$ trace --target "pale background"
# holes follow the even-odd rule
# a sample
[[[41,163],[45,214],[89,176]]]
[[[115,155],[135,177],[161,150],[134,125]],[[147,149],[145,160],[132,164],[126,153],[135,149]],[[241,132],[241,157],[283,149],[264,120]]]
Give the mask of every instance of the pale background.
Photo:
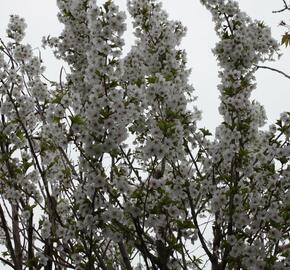
[[[187,36],[183,39],[182,46],[187,51],[188,57],[188,67],[192,69],[192,73],[190,80],[196,90],[195,94],[199,97],[196,105],[203,111],[203,119],[198,126],[202,127],[208,127],[212,132],[219,123],[221,119],[217,109],[219,103],[218,98],[218,92],[216,86],[218,83],[217,72],[218,70],[215,59],[211,51],[217,41],[213,29],[213,25],[209,12],[202,6],[198,0],[162,0],[164,8],[168,11],[170,18],[180,20],[188,29]],[[57,10],[55,0],[0,0],[0,37],[5,39],[6,35],[5,31],[9,18],[9,14],[18,14],[24,17],[28,25],[26,41],[31,44],[33,48],[39,48],[41,51],[44,62],[47,68],[46,76],[52,79],[57,79],[61,64],[56,61],[48,50],[44,51],[41,47],[41,38],[48,35],[57,36],[61,31],[62,27],[56,18]],[[290,111],[290,80],[280,75],[267,70],[259,70],[257,73],[257,88],[253,95],[259,102],[265,106],[269,120],[267,125],[275,122],[279,115],[283,111]],[[277,26],[282,19],[289,23],[290,18],[290,12],[286,12],[281,14],[273,14],[272,11],[277,10],[283,7],[283,2],[278,0],[240,0],[239,3],[242,10],[247,12],[251,17],[264,21],[267,25],[271,26],[273,35],[277,40],[281,41],[281,35],[287,30]],[[280,60],[275,63],[269,63],[266,65],[281,69],[290,75],[290,47],[287,49],[281,47],[281,50],[284,54]],[[125,53],[128,51],[133,41],[131,25],[128,25],[125,38],[127,45],[125,48]],[[120,6],[123,11],[126,7],[126,0],[114,0]],[[5,269],[0,264],[1,269]]]

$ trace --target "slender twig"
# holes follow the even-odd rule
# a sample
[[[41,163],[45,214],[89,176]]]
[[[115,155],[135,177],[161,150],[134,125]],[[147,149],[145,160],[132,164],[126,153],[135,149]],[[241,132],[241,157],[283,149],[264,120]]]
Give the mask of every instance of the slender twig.
[[[224,14],[225,18],[229,29],[232,36],[234,35],[234,30],[233,30],[229,20],[229,18],[225,12]]]
[[[200,178],[202,179],[203,175],[202,177],[202,174],[199,169],[196,161],[192,154],[190,149],[188,145],[186,140],[184,138],[186,148],[188,153],[189,154],[192,161],[195,167],[197,173]]]
[[[1,261],[5,264],[3,265],[8,265],[12,268],[14,268],[14,265],[9,261],[1,257],[0,256],[0,261]]]
[[[257,70],[260,69],[267,69],[278,73],[281,74],[287,78],[290,79],[290,75],[289,75],[282,71],[271,67],[265,66],[255,65],[255,66]]]
[[[274,13],[280,13],[285,11],[286,10],[290,10],[290,8],[286,2],[287,1],[283,0],[284,6],[285,7],[279,10],[273,11],[271,12]]]
[[[202,246],[208,257],[213,265],[217,265],[218,261],[218,260],[215,255],[211,253],[210,249],[209,249],[200,229],[196,216],[194,204],[192,198],[191,198],[189,189],[187,186],[187,192],[186,192],[188,196],[190,208],[192,216],[193,221],[195,226],[196,227],[198,236]]]
[[[127,155],[121,146],[119,146],[120,149],[122,154],[125,158],[127,162],[127,163],[136,176],[140,183],[142,183],[142,179],[139,174],[135,167],[133,165],[132,161],[130,161],[128,154]]]

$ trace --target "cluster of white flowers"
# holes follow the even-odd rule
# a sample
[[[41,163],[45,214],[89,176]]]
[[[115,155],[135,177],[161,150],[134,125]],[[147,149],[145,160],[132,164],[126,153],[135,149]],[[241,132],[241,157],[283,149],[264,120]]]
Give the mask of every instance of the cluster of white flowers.
[[[8,37],[12,38],[17,43],[21,42],[23,39],[25,35],[25,29],[27,26],[23,18],[21,18],[17,15],[11,15],[10,17],[10,21],[8,25],[7,30]]]
[[[154,1],[129,1],[128,7],[131,15],[134,19],[133,24],[137,41],[129,53],[124,60],[124,67],[125,71],[123,79],[128,83],[128,93],[137,104],[140,104],[142,111],[137,119],[133,123],[131,130],[136,133],[138,143],[145,144],[142,150],[145,160],[157,156],[159,159],[166,158],[174,160],[179,159],[183,159],[184,155],[183,138],[188,138],[191,132],[194,132],[195,126],[195,122],[199,117],[199,112],[194,108],[190,113],[187,109],[187,104],[192,93],[193,89],[188,83],[189,70],[186,69],[186,57],[185,52],[177,48],[186,30],[179,22],[168,20],[168,16],[161,8],[161,4]]]
[[[265,123],[266,117],[264,109],[258,102],[251,100],[251,93],[255,88],[255,80],[254,73],[260,62],[272,59],[278,48],[278,44],[271,36],[270,29],[261,22],[252,20],[245,14],[240,11],[237,2],[229,0],[202,0],[201,2],[211,11],[218,36],[220,40],[213,51],[217,58],[221,69],[219,73],[222,82],[219,86],[221,103],[219,110],[223,117],[223,123],[216,129],[216,141],[208,145],[208,152],[211,156],[211,165],[206,170],[209,176],[208,180],[213,186],[213,193],[208,189],[212,196],[211,203],[213,212],[216,216],[215,226],[219,227],[221,233],[229,238],[234,237],[239,240],[234,243],[230,242],[228,246],[221,243],[217,243],[219,250],[217,259],[222,265],[227,259],[232,268],[241,265],[246,269],[261,269],[267,267],[273,269],[289,269],[289,260],[282,257],[279,248],[274,253],[270,252],[275,245],[280,246],[288,237],[287,231],[290,225],[288,220],[285,216],[285,192],[289,187],[289,180],[282,176],[281,172],[288,170],[289,154],[289,139],[286,134],[287,125],[283,120],[279,121],[281,134],[276,136],[276,127],[271,127],[269,132],[259,130]],[[282,163],[281,170],[276,171],[277,161]],[[283,114],[285,121],[289,115]],[[284,133],[284,139],[279,139]],[[259,247],[256,241],[260,241]]]

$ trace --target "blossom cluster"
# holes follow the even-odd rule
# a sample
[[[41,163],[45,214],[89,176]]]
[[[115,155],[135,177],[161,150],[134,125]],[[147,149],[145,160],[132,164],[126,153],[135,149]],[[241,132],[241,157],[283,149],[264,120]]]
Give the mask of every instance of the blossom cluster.
[[[216,229],[213,233],[215,238],[222,236],[226,239],[226,243],[216,242],[213,248],[213,252],[220,264],[227,262],[232,267],[245,267],[242,269],[263,269],[267,267],[273,269],[287,269],[289,265],[289,254],[278,248],[273,253],[273,246],[282,246],[288,238],[289,221],[285,216],[285,195],[289,187],[289,179],[283,176],[284,170],[288,171],[289,149],[289,138],[284,130],[280,129],[280,135],[275,134],[276,128],[272,127],[270,131],[261,131],[260,128],[265,124],[266,116],[264,109],[258,102],[251,99],[251,92],[256,88],[254,74],[260,62],[271,60],[278,49],[278,44],[271,36],[270,29],[263,22],[253,21],[244,13],[240,11],[237,2],[231,1],[201,1],[212,13],[218,36],[220,40],[213,51],[216,56],[221,69],[219,73],[222,82],[219,86],[221,103],[219,110],[223,118],[223,123],[217,127],[215,141],[207,147],[211,158],[211,165],[206,168],[211,182],[214,177],[212,191],[212,211],[216,217],[214,225]],[[282,121],[277,121],[278,125],[283,126]],[[284,134],[284,139],[278,139]],[[280,169],[278,163],[282,163]]]

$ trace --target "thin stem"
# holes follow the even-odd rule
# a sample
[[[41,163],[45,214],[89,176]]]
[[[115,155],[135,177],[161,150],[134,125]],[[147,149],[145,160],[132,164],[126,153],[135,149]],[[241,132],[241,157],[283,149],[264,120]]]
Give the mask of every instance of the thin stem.
[[[285,11],[286,10],[290,10],[290,8],[286,2],[287,1],[283,0],[284,6],[285,7],[279,10],[273,11],[271,12],[274,13],[280,13]]]
[[[289,75],[282,71],[271,67],[265,66],[255,65],[255,66],[257,70],[260,69],[267,69],[278,73],[281,74],[287,78],[290,79],[290,75]]]

